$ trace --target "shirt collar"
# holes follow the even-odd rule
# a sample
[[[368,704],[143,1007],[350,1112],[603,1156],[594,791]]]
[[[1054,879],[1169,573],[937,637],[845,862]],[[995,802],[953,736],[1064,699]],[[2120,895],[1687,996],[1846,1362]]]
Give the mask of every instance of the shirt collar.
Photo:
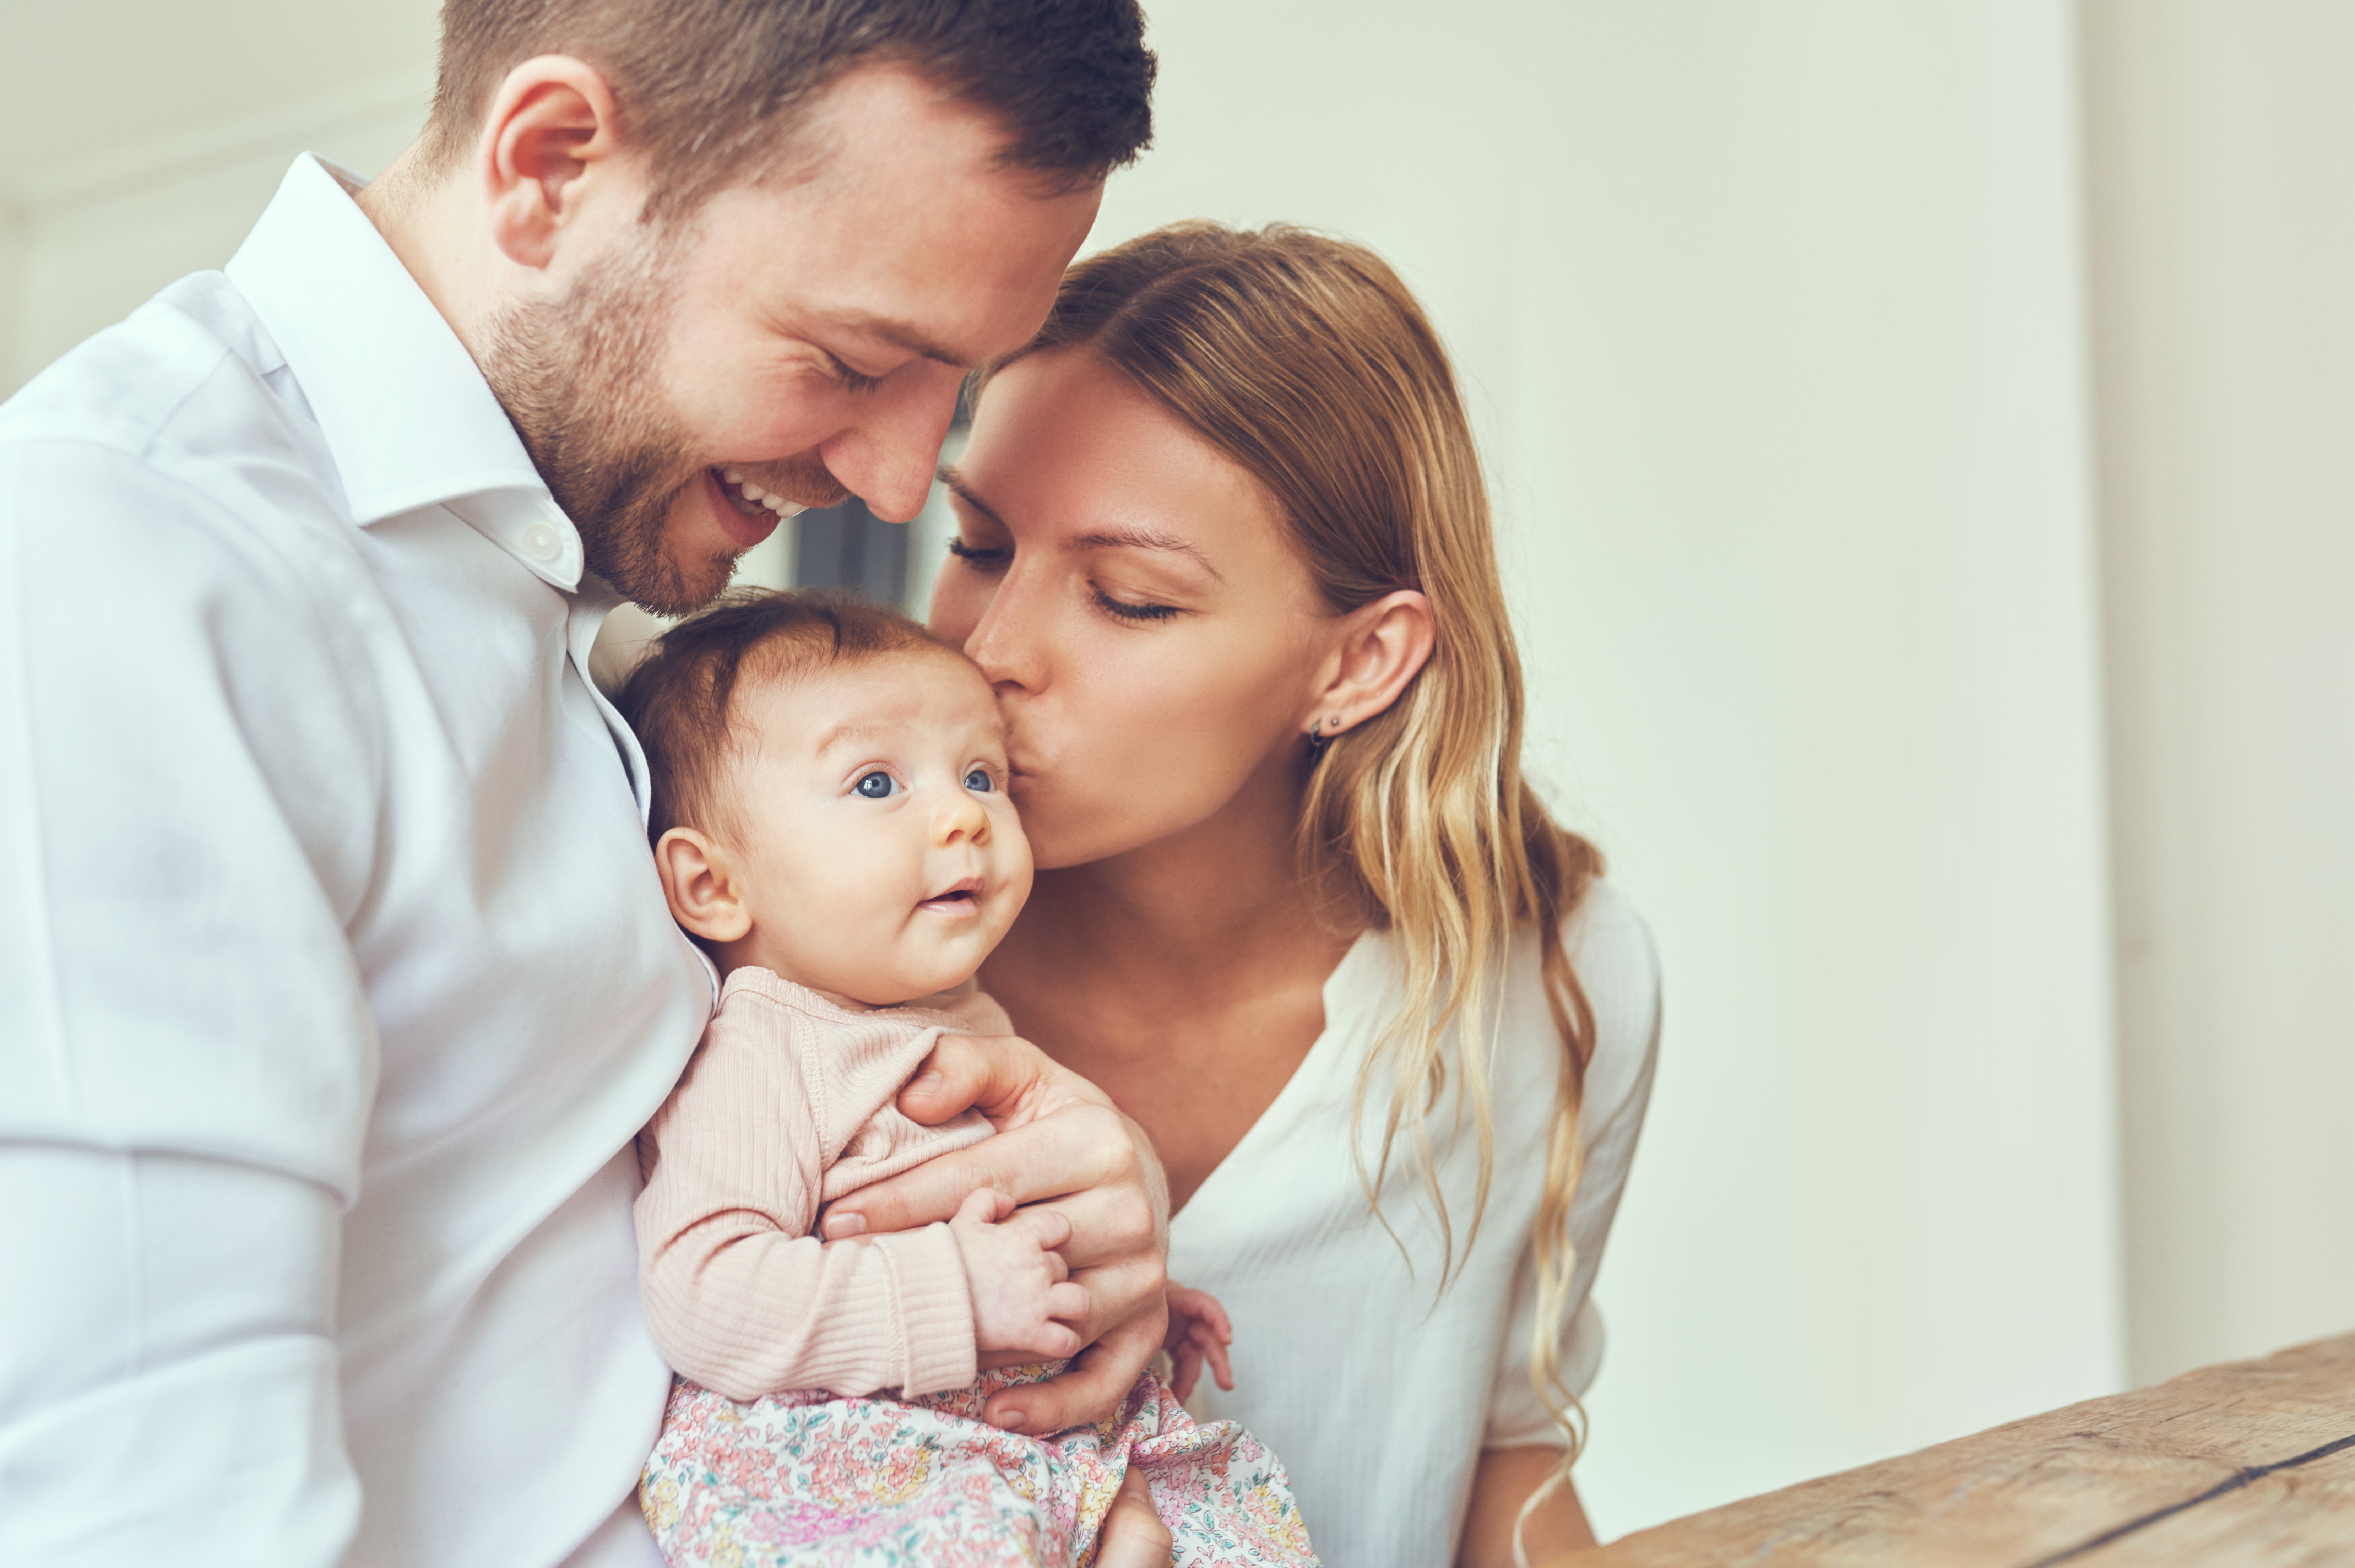
[[[306,153],[295,161],[270,205],[225,270],[276,345],[319,421],[355,523],[364,526],[430,505],[443,504],[535,574],[568,592],[581,584],[583,551],[578,530],[551,497],[506,415],[463,344],[351,196],[364,181]]]

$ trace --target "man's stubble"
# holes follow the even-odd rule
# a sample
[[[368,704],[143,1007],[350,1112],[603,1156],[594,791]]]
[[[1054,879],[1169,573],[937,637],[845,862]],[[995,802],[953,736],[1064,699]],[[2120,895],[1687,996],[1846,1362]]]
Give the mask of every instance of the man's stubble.
[[[581,535],[587,568],[623,595],[658,614],[679,615],[699,609],[726,588],[738,551],[679,561],[665,547],[668,514],[687,487],[699,480],[703,466],[686,431],[665,403],[659,386],[677,278],[661,243],[684,237],[657,231],[590,267],[561,299],[518,304],[493,324],[481,366],[545,483]]]

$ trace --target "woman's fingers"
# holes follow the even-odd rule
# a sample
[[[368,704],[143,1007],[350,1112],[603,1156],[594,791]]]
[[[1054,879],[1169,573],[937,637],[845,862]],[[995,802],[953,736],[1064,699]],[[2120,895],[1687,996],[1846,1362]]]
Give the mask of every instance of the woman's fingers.
[[[967,1109],[975,1109],[1001,1126],[1038,1118],[1069,1103],[1092,1103],[1109,1107],[1111,1100],[1086,1080],[1062,1068],[1028,1042],[1014,1036],[943,1036],[898,1100],[901,1111],[922,1125],[938,1125]]]
[[[1103,1524],[1100,1548],[1095,1560],[1099,1568],[1170,1568],[1173,1539],[1155,1508],[1142,1472],[1131,1466]]]
[[[1049,1381],[1004,1389],[992,1395],[985,1408],[985,1419],[994,1427],[1039,1435],[1106,1419],[1117,1409],[1162,1341],[1166,1308],[1156,1290],[1144,1312],[1110,1328],[1076,1357],[1070,1370]]]
[[[1108,1257],[1146,1243],[1158,1249],[1167,1211],[1166,1179],[1143,1130],[1110,1106],[1076,1101],[1042,1118],[1016,1125],[980,1144],[929,1160],[890,1179],[847,1195],[829,1207],[823,1234],[831,1241],[862,1233],[908,1230],[951,1217],[969,1192],[986,1186],[1007,1193],[1022,1204],[1061,1199],[1087,1253]]]

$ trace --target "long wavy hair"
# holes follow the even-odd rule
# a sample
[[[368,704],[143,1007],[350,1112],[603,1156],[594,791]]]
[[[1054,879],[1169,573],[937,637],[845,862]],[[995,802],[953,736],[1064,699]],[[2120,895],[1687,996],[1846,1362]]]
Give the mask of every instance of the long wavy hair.
[[[1412,293],[1388,264],[1365,248],[1285,225],[1248,231],[1188,222],[1140,237],[1071,267],[1042,332],[1015,357],[1080,348],[1116,369],[1254,478],[1274,503],[1331,613],[1344,614],[1399,589],[1426,595],[1437,634],[1430,660],[1391,708],[1333,739],[1319,759],[1307,757],[1298,835],[1305,876],[1327,912],[1349,928],[1386,927],[1403,963],[1404,1001],[1356,1085],[1356,1125],[1385,1084],[1379,1158],[1361,1173],[1374,1206],[1401,1145],[1412,1149],[1437,1212],[1445,1254],[1441,1288],[1455,1264],[1455,1231],[1437,1177],[1430,1118],[1454,1074],[1477,1137],[1479,1179],[1467,1249],[1487,1202],[1495,1159],[1489,1055],[1514,932],[1533,925],[1561,1062],[1534,1243],[1541,1287],[1531,1365],[1538,1392],[1570,1436],[1565,1471],[1583,1435],[1576,1398],[1562,1380],[1558,1339],[1574,1260],[1567,1224],[1582,1160],[1577,1119],[1595,1034],[1593,1012],[1563,946],[1562,925],[1603,866],[1594,847],[1555,823],[1520,774],[1525,689],[1496,557],[1487,489],[1448,355]]]

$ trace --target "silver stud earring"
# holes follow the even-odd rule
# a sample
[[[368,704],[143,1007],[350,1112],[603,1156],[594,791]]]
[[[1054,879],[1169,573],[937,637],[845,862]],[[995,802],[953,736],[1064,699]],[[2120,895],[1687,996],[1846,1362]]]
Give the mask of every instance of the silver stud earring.
[[[1327,715],[1313,727],[1308,736],[1308,753],[1312,766],[1320,760],[1334,736],[1326,732],[1328,728],[1337,735],[1341,722],[1339,717]]]

